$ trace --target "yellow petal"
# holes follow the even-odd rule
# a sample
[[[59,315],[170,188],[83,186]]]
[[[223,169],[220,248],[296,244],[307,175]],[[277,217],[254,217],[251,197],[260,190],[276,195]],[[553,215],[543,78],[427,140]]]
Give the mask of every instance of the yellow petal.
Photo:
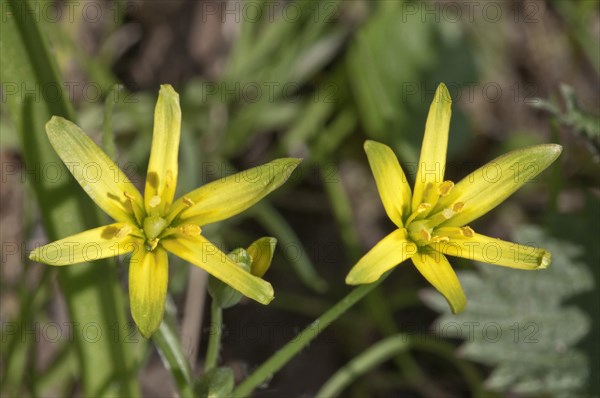
[[[181,124],[181,112],[179,102],[179,96],[170,85],[161,85],[158,99],[155,109],[152,145],[147,175],[144,198],[145,207],[148,214],[157,215],[163,215],[165,211],[170,206],[173,199],[176,187],[178,172],[178,158]]]
[[[466,307],[466,298],[464,292],[456,275],[450,264],[444,255],[440,253],[432,251],[421,250],[418,254],[414,255],[411,259],[418,270],[434,287],[437,290],[443,295],[448,302],[453,313],[459,313]]]
[[[406,229],[397,229],[385,237],[363,256],[351,270],[345,279],[346,283],[352,285],[373,283],[378,280],[384,273],[417,253],[417,246],[408,239],[408,235]]]
[[[147,251],[145,245],[141,244],[134,252],[130,260],[129,275],[129,290],[131,314],[141,333],[145,338],[149,338],[160,325],[163,317],[168,281],[168,257],[166,251],[159,246],[152,251]]]
[[[481,234],[473,233],[471,237],[463,236],[453,236],[449,242],[442,242],[435,245],[435,249],[440,251],[448,255],[460,257],[482,262],[519,269],[530,270],[545,269],[550,265],[551,259],[551,254],[543,249],[531,246],[526,246],[489,237]]]
[[[452,206],[456,201],[464,204],[461,211],[440,226],[463,226],[480,217],[494,208],[523,185],[530,181],[545,169],[561,154],[562,146],[554,144],[547,144],[534,146],[512,151],[490,162],[467,176],[456,185],[449,195],[441,198],[433,213]]]
[[[140,206],[143,201],[140,193],[121,170],[77,125],[63,118],[54,116],[46,125],[46,132],[53,147],[59,156],[84,190],[104,212],[117,221],[130,222],[136,222],[131,201]]]
[[[432,183],[437,185],[443,182],[446,160],[447,146],[451,113],[451,107],[452,101],[445,84],[441,83],[438,87],[430,107],[424,134],[412,201],[412,209],[415,210],[422,201],[425,188],[428,183]]]
[[[282,158],[209,183],[191,192],[174,202],[169,212],[167,221],[171,222],[179,214],[176,224],[185,223],[197,224],[202,226],[229,218],[249,208],[285,182],[302,159],[290,158]]]
[[[270,237],[264,237],[255,241],[248,247],[247,252],[251,259],[251,274],[261,278],[267,271],[271,264],[277,242],[276,238]]]
[[[401,229],[403,226],[403,216],[410,215],[411,197],[411,191],[404,173],[400,165],[396,156],[389,146],[374,141],[366,140],[364,146],[371,169],[376,182],[377,188],[388,217]]]
[[[37,248],[31,252],[29,258],[36,261],[59,266],[91,261],[120,255],[131,252],[135,249],[135,242],[142,241],[137,237],[130,234],[138,229],[127,223],[116,223],[85,231],[62,239]]]
[[[222,281],[246,296],[263,304],[268,304],[274,297],[273,289],[270,283],[258,277],[254,276],[237,265],[225,254],[209,241],[201,235],[194,237],[185,235],[180,233],[175,233],[173,238],[161,239],[161,243],[165,249],[187,261],[203,269],[213,276]]]

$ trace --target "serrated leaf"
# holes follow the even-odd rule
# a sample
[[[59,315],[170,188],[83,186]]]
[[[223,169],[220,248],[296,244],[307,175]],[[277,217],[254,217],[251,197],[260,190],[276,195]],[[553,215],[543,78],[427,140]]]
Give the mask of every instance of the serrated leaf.
[[[538,272],[518,272],[484,264],[477,264],[477,271],[463,271],[458,273],[469,302],[465,311],[458,315],[452,315],[443,299],[433,292],[424,294],[425,301],[431,308],[444,313],[436,322],[434,329],[448,337],[448,330],[459,330],[460,337],[467,341],[459,348],[459,354],[465,358],[495,367],[485,384],[489,389],[503,393],[567,395],[580,391],[586,384],[589,374],[587,355],[573,347],[590,331],[590,317],[578,308],[564,304],[565,300],[594,288],[593,277],[581,259],[584,251],[578,246],[546,236],[541,229],[534,227],[522,227],[515,233],[514,240],[521,243],[543,247],[553,254],[553,263],[548,269]]]

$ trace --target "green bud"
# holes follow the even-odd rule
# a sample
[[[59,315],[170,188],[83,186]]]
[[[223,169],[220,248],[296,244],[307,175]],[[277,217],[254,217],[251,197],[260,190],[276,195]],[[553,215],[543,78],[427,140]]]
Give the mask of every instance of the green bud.
[[[223,309],[229,308],[237,304],[242,299],[243,295],[225,283],[216,278],[209,276],[208,285],[208,291],[214,301]],[[241,248],[238,248],[227,254],[238,266],[242,267],[245,271],[250,272],[251,266],[251,259],[247,251]]]
[[[276,238],[270,237],[262,237],[254,242],[248,247],[247,251],[251,259],[251,267],[250,271],[254,276],[262,277],[267,271],[271,264],[277,242]]]

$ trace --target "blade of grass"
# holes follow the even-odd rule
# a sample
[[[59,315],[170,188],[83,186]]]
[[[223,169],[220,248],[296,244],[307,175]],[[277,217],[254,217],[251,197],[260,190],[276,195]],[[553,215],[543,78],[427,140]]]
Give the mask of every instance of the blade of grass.
[[[44,125],[51,115],[58,115],[74,120],[74,114],[70,103],[65,93],[46,43],[46,37],[41,33],[37,20],[40,14],[26,1],[1,0],[1,8],[4,12],[0,38],[1,58],[1,80],[17,90],[6,94],[9,111],[21,134],[22,145],[26,164],[38,172],[30,180],[40,204],[43,222],[49,239],[54,240],[98,225],[97,213],[90,211],[92,203],[68,177],[69,173],[54,153],[45,134]],[[66,299],[71,320],[72,338],[83,383],[83,391],[86,396],[97,396],[104,394],[139,395],[131,344],[126,344],[122,338],[113,339],[112,329],[126,324],[125,305],[114,265],[107,261],[100,261],[92,265],[79,265],[56,270],[61,287]],[[48,164],[60,171],[59,178],[45,178],[43,171]],[[22,90],[33,85],[36,89],[25,95]]]
[[[158,329],[154,334],[152,338],[158,349],[163,362],[174,378],[178,387],[181,397],[194,397],[191,371],[189,366],[188,359],[183,353],[179,340],[179,335],[175,328],[174,324],[167,319],[166,313],[165,318]]]
[[[381,277],[377,282],[369,285],[363,285],[355,288],[348,294],[322,315],[305,328],[302,332],[274,354],[258,368],[235,389],[232,394],[235,397],[247,397],[260,385],[270,378],[322,332],[333,322],[346,312],[350,308],[383,282],[389,274],[389,272]]]
[[[109,157],[114,161],[116,161],[116,150],[112,122],[113,111],[119,93],[123,88],[123,86],[117,84],[112,87],[105,99],[104,106],[102,140],[102,147]]]
[[[264,201],[254,206],[250,211],[258,221],[269,233],[277,238],[281,247],[297,247],[301,255],[291,257],[290,260],[294,270],[302,282],[311,289],[317,292],[324,292],[327,288],[327,283],[317,272],[314,266],[307,255],[307,251],[302,245],[298,237],[282,215],[271,205]]]
[[[400,334],[382,340],[371,346],[362,353],[354,358],[346,365],[338,370],[321,388],[314,396],[318,398],[335,397],[340,395],[346,387],[359,377],[401,352],[405,352],[409,347],[408,336]]]

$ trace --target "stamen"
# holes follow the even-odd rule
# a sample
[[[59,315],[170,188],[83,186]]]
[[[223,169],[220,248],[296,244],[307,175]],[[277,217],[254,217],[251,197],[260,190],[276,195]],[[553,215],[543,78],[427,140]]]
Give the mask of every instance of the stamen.
[[[184,234],[190,236],[199,236],[201,233],[201,229],[198,225],[188,224],[187,224],[180,227],[180,231]]]
[[[457,212],[456,210],[457,206],[453,206],[453,208],[446,208],[443,210],[428,217],[427,222],[428,227],[434,228],[453,217]],[[456,202],[461,204],[461,206],[458,206],[458,211],[462,208],[462,202]]]
[[[444,196],[448,195],[454,186],[454,184],[452,181],[448,180],[441,183],[438,188],[438,194],[443,197]]]
[[[424,212],[430,209],[433,206],[429,203],[424,203],[426,202],[419,204],[416,210],[417,214],[423,213]]]
[[[168,189],[169,188],[173,185],[174,181],[174,178],[173,173],[171,170],[167,170],[166,173],[165,185]]]
[[[434,236],[433,238],[432,236],[431,242],[434,243],[449,242],[450,240],[450,238],[446,236]]]
[[[186,197],[185,196],[182,200],[185,205],[189,207],[191,207],[195,204],[190,198]]]
[[[158,238],[155,238],[146,242],[150,245],[150,251],[152,251],[157,247],[159,240]]]
[[[144,216],[144,211],[140,206],[138,202],[136,201],[134,196],[128,192],[124,191],[124,196],[128,199],[128,203],[130,207],[130,209],[133,213],[138,224],[139,225],[141,224],[145,215]]]
[[[465,237],[473,237],[475,232],[474,231],[473,229],[468,226],[465,226],[460,228],[462,233]]]
[[[409,217],[406,222],[406,225],[408,225],[413,221],[420,215],[429,210],[432,206],[431,204],[424,202],[417,206],[417,208]]]
[[[149,200],[149,206],[152,208],[157,207],[161,202],[161,200],[160,196],[156,195]]]
[[[464,202],[457,202],[453,204],[452,209],[453,211],[457,213],[461,211],[464,207]]]
[[[424,228],[419,232],[423,241],[428,242],[431,240],[431,233],[426,229]]]
[[[457,240],[459,241],[463,241],[467,238],[470,238],[474,236],[474,231],[470,227],[467,226],[463,227],[442,227],[434,229],[434,240],[437,236],[441,238],[446,237],[451,241]]]
[[[446,220],[449,219],[457,213],[452,209],[448,208],[445,208],[441,213],[442,215]]]

